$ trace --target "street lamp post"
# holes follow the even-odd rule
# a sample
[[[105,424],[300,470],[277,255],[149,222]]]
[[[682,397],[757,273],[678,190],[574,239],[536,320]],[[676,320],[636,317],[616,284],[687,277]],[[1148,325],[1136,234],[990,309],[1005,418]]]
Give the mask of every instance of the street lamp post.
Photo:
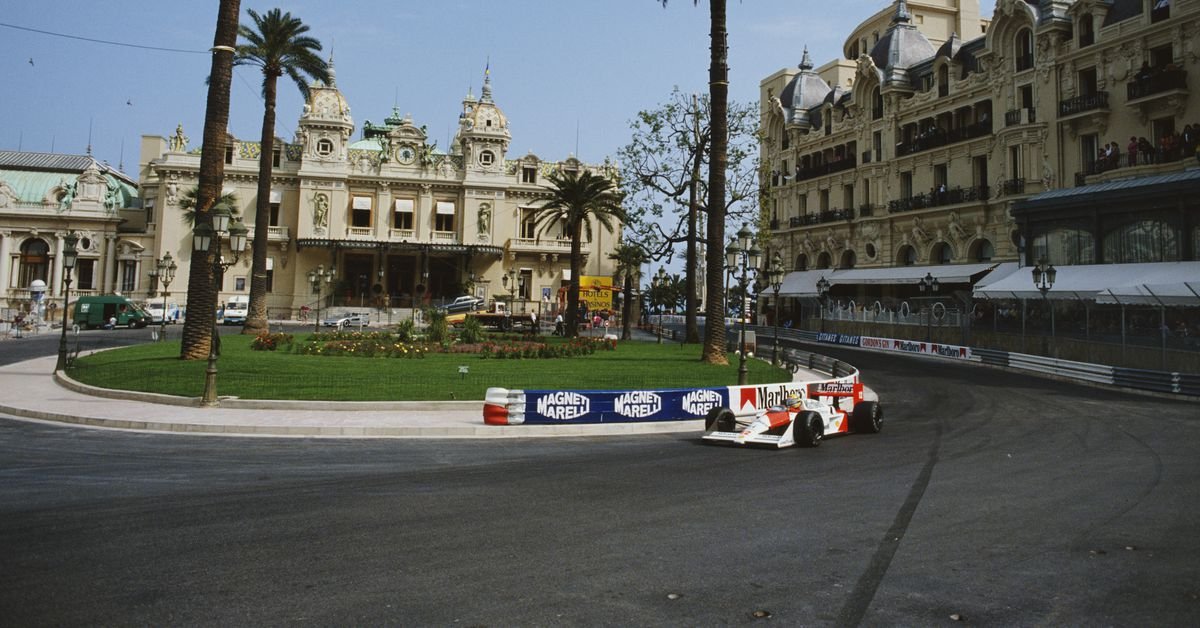
[[[240,221],[230,223],[231,211],[224,203],[214,205],[211,211],[211,225],[207,223],[199,223],[193,230],[193,248],[195,252],[208,254],[212,258],[214,285],[214,295],[219,295],[225,270],[230,266],[237,263],[245,247],[248,230]],[[218,402],[216,386],[217,366],[219,340],[216,319],[214,314],[210,344],[210,348],[201,405],[206,406],[217,406]],[[221,253],[221,235],[227,231],[230,241],[230,247],[235,257],[230,261],[223,261]]]
[[[1038,263],[1032,270],[1033,282],[1042,295],[1044,300],[1049,307],[1051,319],[1051,338],[1055,338],[1055,323],[1054,310],[1053,306],[1049,304],[1048,297],[1048,293],[1052,288],[1056,280],[1057,270],[1044,259],[1039,259]]]
[[[505,314],[508,317],[507,326],[513,325],[512,318],[515,307],[515,292],[517,287],[515,270],[510,270],[505,274],[501,278],[504,289],[509,293],[508,309]]]
[[[774,307],[773,312],[774,334],[772,356],[772,366],[778,366],[779,330],[779,294],[782,287],[783,271],[781,255],[777,250],[773,257],[770,268],[767,272],[768,280],[774,296]]]
[[[747,225],[743,224],[742,228],[738,231],[736,239],[732,239],[726,250],[727,269],[735,273],[740,269],[741,274],[738,278],[738,284],[741,288],[743,303],[738,305],[739,317],[741,319],[739,345],[739,352],[738,385],[746,385],[747,379],[746,322],[745,302],[751,282],[749,274],[752,268],[755,273],[761,272],[759,267],[760,263],[761,252],[756,243],[752,239],[752,233]]]
[[[322,283],[331,283],[332,279],[335,274],[335,268],[331,266],[327,271],[321,263],[316,269],[310,270],[307,274],[311,287],[317,293],[316,308],[316,314],[314,324],[314,333],[319,333],[321,317],[320,314],[322,297],[321,299]]]
[[[925,277],[918,282],[919,291],[923,294],[927,292],[933,297],[939,291],[940,285],[938,279],[933,277],[931,273],[927,273]],[[933,313],[933,308],[931,305],[926,314],[927,324],[927,342],[931,342],[931,324]]]
[[[820,326],[819,330],[823,335],[824,331],[825,306],[826,304],[827,296],[832,284],[823,276],[814,284],[817,290],[818,300],[820,307]]]
[[[662,321],[663,309],[666,303],[664,295],[668,281],[668,277],[664,267],[660,267],[659,272],[652,278],[652,287],[654,287],[654,300],[658,310],[657,340],[658,344],[662,344]]]
[[[166,339],[166,324],[168,311],[167,302],[169,286],[173,279],[178,266],[171,256],[170,252],[167,252],[164,257],[158,260],[156,266],[156,274],[162,286],[163,294],[163,307],[160,328],[159,340],[162,341]]]
[[[72,231],[64,237],[64,248],[62,252],[62,258],[64,293],[63,320],[55,372],[64,370],[66,366],[67,350],[67,344],[66,337],[68,320],[72,320],[73,316],[69,310],[69,291],[72,280],[71,274],[76,263],[78,253],[76,245],[80,237]]]

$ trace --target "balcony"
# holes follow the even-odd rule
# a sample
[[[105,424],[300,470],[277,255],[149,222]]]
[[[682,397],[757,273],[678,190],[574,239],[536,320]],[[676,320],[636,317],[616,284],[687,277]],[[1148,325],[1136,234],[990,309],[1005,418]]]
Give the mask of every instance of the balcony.
[[[818,224],[819,220],[818,215],[805,214],[800,216],[794,216],[789,218],[789,227],[793,228],[802,226]]]
[[[889,201],[887,208],[888,213],[895,213],[965,203],[984,201],[989,198],[989,187],[984,185],[964,188],[958,186],[942,191],[932,190],[926,194],[919,194],[911,197]]]
[[[873,215],[875,210],[875,206],[868,203],[869,204],[861,204],[858,208],[858,215],[861,217],[869,217]]]
[[[1025,186],[1026,180],[1023,178],[1005,180],[1001,185],[1001,194],[1005,196],[1025,193]]]
[[[1036,110],[1033,108],[1021,108],[1007,111],[1005,115],[1005,127],[1025,124],[1030,124],[1036,122]]]
[[[938,127],[929,128],[916,137],[897,144],[897,156],[904,156],[988,135],[992,134],[992,126],[990,120],[983,120],[976,123],[946,131]]]
[[[394,240],[416,240],[415,229],[397,229],[393,228],[389,230],[389,239]]]
[[[1149,76],[1127,83],[1127,105],[1134,105],[1152,101],[1175,94],[1187,94],[1186,71],[1181,69],[1164,70],[1163,69],[1153,73]]]
[[[451,231],[433,231],[431,238],[434,243],[443,244],[451,244],[458,243],[458,236],[457,232]]]
[[[363,227],[349,226],[346,232],[348,238],[373,238],[374,232],[372,227]]]
[[[821,223],[854,220],[854,213],[853,209],[831,209],[820,212],[818,216],[818,221]]]
[[[510,238],[507,243],[506,248],[511,252],[544,253],[569,254],[571,249],[571,242],[569,238]],[[590,245],[585,239],[581,244],[581,252],[587,254],[590,249]]]
[[[1095,93],[1062,100],[1059,104],[1059,119],[1068,119],[1076,117],[1092,112],[1108,112],[1108,91],[1100,91]]]
[[[267,231],[268,237],[268,241],[287,241],[289,238],[288,226],[269,226]],[[250,225],[248,228],[247,238],[251,241],[253,240],[255,232],[254,226]]]
[[[849,157],[806,168],[797,167],[795,181],[802,181],[842,171],[854,169],[857,165],[856,158]]]

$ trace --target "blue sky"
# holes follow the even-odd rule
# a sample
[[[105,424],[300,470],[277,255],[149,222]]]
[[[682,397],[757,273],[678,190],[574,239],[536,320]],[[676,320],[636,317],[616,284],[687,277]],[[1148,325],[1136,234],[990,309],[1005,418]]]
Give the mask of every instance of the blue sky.
[[[489,59],[495,99],[508,116],[513,136],[510,158],[532,151],[546,159],[560,159],[575,151],[584,161],[600,162],[629,140],[628,121],[639,111],[663,102],[674,85],[689,93],[707,91],[708,3],[672,0],[666,10],[655,0],[385,0],[264,2],[243,0],[242,7],[264,12],[277,5],[303,20],[334,55],[338,84],[348,99],[358,130],[365,119],[380,123],[396,104],[444,148],[469,87],[477,95]],[[196,146],[202,131],[209,55],[106,45],[0,27],[0,68],[4,94],[0,101],[0,149],[84,153],[90,128],[94,155],[135,175],[141,134],[169,135],[180,122]],[[890,3],[885,0],[841,0],[835,4],[789,0],[729,0],[731,98],[741,101],[756,100],[759,80],[778,69],[797,64],[806,44],[818,65],[838,55],[844,38],[857,23]],[[77,36],[154,47],[204,52],[212,44],[217,2],[193,0],[114,0],[28,2],[0,0],[1,23]],[[261,119],[260,76],[251,68],[239,68],[233,83],[229,130],[240,139],[258,140]],[[297,89],[280,81],[277,135],[291,140],[302,105]],[[985,0],[983,14],[991,14],[992,1]]]

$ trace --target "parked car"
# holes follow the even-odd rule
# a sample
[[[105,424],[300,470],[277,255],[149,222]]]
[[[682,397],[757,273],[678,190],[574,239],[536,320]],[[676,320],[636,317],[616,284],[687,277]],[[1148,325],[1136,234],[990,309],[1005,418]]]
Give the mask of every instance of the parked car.
[[[463,295],[444,305],[440,309],[448,314],[477,311],[483,309],[485,303],[484,299],[478,297],[467,295]]]
[[[322,321],[322,325],[326,327],[335,327],[339,328],[348,327],[365,327],[370,325],[369,314],[351,313],[327,318]]]
[[[109,329],[115,326],[127,326],[131,328],[138,328],[145,327],[150,321],[150,315],[125,296],[117,295],[98,295],[96,296],[82,296],[76,302],[72,320],[74,324],[87,329],[102,327]]]
[[[152,324],[161,324],[163,320],[164,304],[161,300],[155,301],[152,300],[146,303],[143,309],[150,314]],[[181,317],[181,311],[177,302],[166,302],[166,322],[169,324],[174,324],[178,322]]]

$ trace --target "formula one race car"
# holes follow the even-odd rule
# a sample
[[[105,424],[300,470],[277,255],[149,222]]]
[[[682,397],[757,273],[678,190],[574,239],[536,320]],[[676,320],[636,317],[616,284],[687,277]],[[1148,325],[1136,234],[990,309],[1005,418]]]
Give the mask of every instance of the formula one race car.
[[[848,432],[865,433],[878,433],[882,426],[882,409],[878,401],[861,400],[849,411],[841,409],[839,403],[843,397],[861,398],[861,393],[849,394],[819,390],[806,397],[796,390],[788,393],[782,404],[760,409],[741,415],[728,408],[714,407],[706,416],[703,440],[741,445],[755,444],[781,448],[797,445],[804,447],[817,447],[825,436]],[[822,403],[822,397],[831,399],[832,403]]]

